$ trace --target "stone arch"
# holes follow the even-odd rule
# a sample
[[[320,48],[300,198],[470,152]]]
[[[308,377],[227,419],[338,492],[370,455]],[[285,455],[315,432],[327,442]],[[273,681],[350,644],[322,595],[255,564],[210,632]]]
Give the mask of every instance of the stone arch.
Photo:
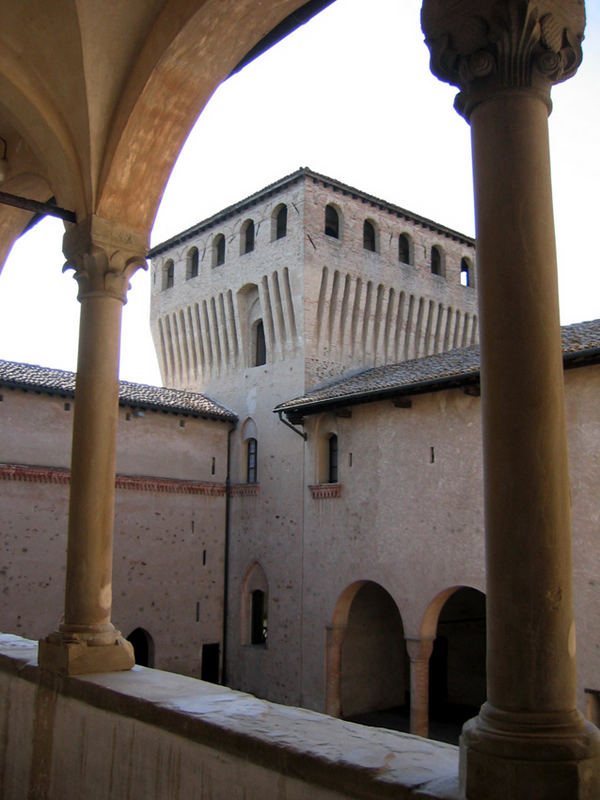
[[[469,718],[477,714],[486,697],[486,647],[485,594],[478,589],[469,586],[459,585],[445,589],[433,599],[424,615],[421,631],[421,637],[434,639],[433,651],[429,663],[429,717],[432,722],[455,725],[457,734],[460,726]]]
[[[149,667],[154,667],[155,659],[155,648],[153,638],[147,630],[141,627],[137,627],[127,636],[127,640],[131,643],[134,649],[135,661],[137,665]]]
[[[229,6],[224,15],[218,3],[190,3],[177,14],[169,13],[169,6],[159,14],[144,39],[137,58],[131,68],[112,120],[100,180],[98,215],[118,221],[139,230],[149,230],[174,163],[193,125],[216,88],[263,37],[301,4],[296,0],[284,0],[264,7],[259,14],[245,1]]]
[[[327,631],[326,698],[326,712],[335,716],[350,717],[374,711],[404,706],[408,702],[410,677],[401,614],[393,598],[380,584],[369,580],[359,580],[346,587],[337,600],[332,617],[332,624]]]

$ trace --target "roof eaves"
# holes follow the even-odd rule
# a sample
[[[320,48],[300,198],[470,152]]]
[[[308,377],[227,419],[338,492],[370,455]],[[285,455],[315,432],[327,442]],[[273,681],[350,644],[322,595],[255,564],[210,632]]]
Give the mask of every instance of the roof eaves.
[[[147,258],[152,258],[179,244],[216,225],[233,215],[245,210],[263,200],[267,197],[278,192],[301,179],[310,170],[301,166],[298,170],[266,186],[260,190],[204,219],[185,230],[151,248],[147,254]]]
[[[344,395],[325,398],[312,402],[300,402],[289,401],[279,405],[273,409],[274,413],[284,412],[287,416],[309,415],[322,412],[328,409],[374,402],[394,397],[415,395],[461,387],[479,382],[480,376],[479,368],[461,373],[425,379],[407,384],[403,384],[377,389],[369,389]]]

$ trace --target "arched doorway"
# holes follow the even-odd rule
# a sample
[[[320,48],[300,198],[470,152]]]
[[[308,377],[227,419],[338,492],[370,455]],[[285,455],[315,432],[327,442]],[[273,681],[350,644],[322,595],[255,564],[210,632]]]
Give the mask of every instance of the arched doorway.
[[[486,612],[485,595],[479,590],[468,587],[462,587],[455,590],[446,600],[439,613],[435,640],[429,664],[430,737],[457,742],[461,727],[466,720],[476,715],[486,698]]]
[[[127,640],[133,645],[136,664],[141,666],[154,667],[154,643],[152,637],[145,629],[138,627],[127,636]]]
[[[371,713],[394,709],[394,713],[405,714],[409,700],[410,675],[401,615],[391,595],[376,582],[360,581],[349,586],[339,597],[334,614],[334,624],[329,630],[327,690],[327,710],[344,718],[369,723]],[[386,722],[382,717],[375,724],[385,726]]]

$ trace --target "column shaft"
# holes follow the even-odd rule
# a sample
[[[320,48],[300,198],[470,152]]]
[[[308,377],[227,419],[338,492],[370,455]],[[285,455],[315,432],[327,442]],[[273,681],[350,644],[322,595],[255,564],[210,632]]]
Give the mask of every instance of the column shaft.
[[[82,298],[72,446],[72,477],[69,510],[69,523],[64,630],[75,631],[80,629],[89,635],[94,628],[114,638],[114,630],[110,622],[112,587],[112,550],[115,483],[115,467],[118,414],[118,375],[122,302],[111,295],[93,294]]]
[[[410,660],[410,733],[427,738],[429,734],[429,662],[433,647],[433,639],[410,639],[406,638],[406,645]]]
[[[562,355],[558,308],[556,260],[550,180],[546,104],[531,94],[499,94],[478,106],[471,115],[478,253],[487,560],[488,645],[488,700],[499,709],[522,711],[566,710],[575,708],[575,660],[571,565],[570,506],[564,407]]]

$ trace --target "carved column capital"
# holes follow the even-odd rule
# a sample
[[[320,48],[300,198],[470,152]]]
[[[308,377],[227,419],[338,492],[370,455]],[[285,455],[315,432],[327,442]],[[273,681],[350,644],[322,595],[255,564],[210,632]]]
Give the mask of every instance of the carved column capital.
[[[575,73],[582,59],[581,43],[584,37],[585,9],[583,0],[445,0],[424,0],[421,15],[422,26],[431,56],[430,69],[440,79],[459,87],[460,91],[455,100],[455,109],[468,120],[475,106],[499,92],[524,91],[537,93],[551,109],[550,90],[552,85],[565,80]]]
[[[95,295],[108,295],[125,303],[131,277],[139,268],[148,269],[145,257],[147,250],[147,239],[146,235],[97,216],[92,216],[82,222],[69,228],[63,237],[63,250],[66,260],[63,270],[73,269],[79,287],[78,300]]]

